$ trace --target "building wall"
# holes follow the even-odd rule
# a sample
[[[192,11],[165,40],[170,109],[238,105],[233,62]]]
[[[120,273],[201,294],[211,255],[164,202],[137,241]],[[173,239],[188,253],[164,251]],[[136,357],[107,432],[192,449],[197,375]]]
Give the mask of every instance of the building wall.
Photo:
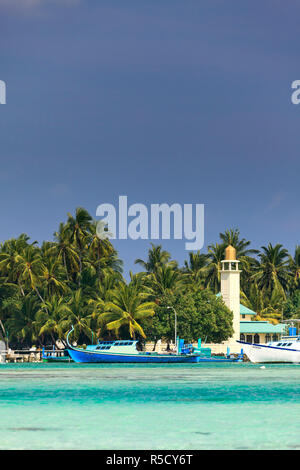
[[[219,344],[209,343],[203,344],[203,347],[206,347],[211,348],[212,354],[222,354],[226,355],[228,347],[229,347],[231,353],[240,353],[241,349],[241,346],[236,343],[235,348],[232,342],[225,342]],[[155,352],[162,353],[166,352],[167,348],[167,343],[162,342],[158,344],[157,343],[155,350]],[[153,351],[154,342],[147,342],[146,345],[146,351],[150,351],[149,352]],[[171,344],[170,347],[171,350],[175,351],[175,348],[173,344]],[[197,343],[193,343],[193,347],[197,347]]]
[[[258,342],[263,344],[268,342],[271,341],[275,341],[280,339],[280,335],[278,334],[273,334],[259,333],[257,334],[258,338],[256,337],[255,339],[256,334],[254,333],[241,333],[241,340],[248,342],[252,342],[253,343]]]
[[[252,321],[252,319],[253,315],[247,314],[241,314],[240,317],[240,321]]]
[[[234,342],[230,339],[230,340],[218,344],[212,343],[206,343],[201,346],[211,348],[212,354],[227,354],[228,347],[231,353],[240,353],[242,346],[241,344]],[[268,342],[274,339],[272,334],[258,333],[258,342],[263,344]],[[159,353],[164,353],[167,349],[167,342],[158,342],[156,345],[155,351]],[[254,339],[255,333],[244,333],[245,338],[243,340],[254,343],[255,337]],[[146,351],[153,351],[154,343],[152,342],[146,342]],[[170,344],[170,349],[175,351],[175,347],[173,343]],[[277,339],[280,340],[280,335],[277,333]],[[197,347],[196,341],[192,346]],[[246,337],[250,337],[251,335],[251,339]]]

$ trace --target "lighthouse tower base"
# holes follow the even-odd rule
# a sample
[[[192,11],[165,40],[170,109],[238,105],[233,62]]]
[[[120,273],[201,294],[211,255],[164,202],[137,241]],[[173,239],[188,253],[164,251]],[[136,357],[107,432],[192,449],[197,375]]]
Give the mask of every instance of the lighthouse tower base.
[[[221,261],[222,265],[222,268],[220,272],[221,282],[221,295],[224,302],[229,309],[233,314],[233,336],[221,345],[225,348],[229,347],[231,352],[240,352],[241,347],[237,342],[240,338],[240,277],[239,262],[236,258],[236,250],[232,246],[228,246],[225,251],[225,260]]]

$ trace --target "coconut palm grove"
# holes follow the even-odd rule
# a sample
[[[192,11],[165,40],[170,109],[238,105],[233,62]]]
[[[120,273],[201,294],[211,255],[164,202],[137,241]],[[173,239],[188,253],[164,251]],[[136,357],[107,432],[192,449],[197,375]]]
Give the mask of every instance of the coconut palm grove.
[[[135,263],[141,270],[136,274],[130,273],[130,281],[126,282],[122,274],[123,264],[112,244],[105,235],[106,227],[102,227],[103,234],[99,236],[99,225],[84,208],[77,208],[74,215],[68,214],[67,220],[59,225],[52,241],[44,241],[40,246],[26,234],[4,241],[0,248],[0,322],[2,337],[14,348],[38,347],[55,345],[59,339],[64,346],[67,332],[74,326],[73,340],[80,344],[90,343],[97,339],[132,338],[156,343],[160,338],[170,343],[174,335],[174,316],[170,307],[177,309],[178,334],[191,342],[202,336],[209,342],[221,342],[232,336],[232,314],[217,294],[221,288],[219,272],[225,249],[229,244],[235,247],[242,271],[241,278],[241,303],[257,312],[255,320],[265,319],[275,324],[283,319],[300,318],[300,246],[296,246],[294,255],[290,253],[280,244],[263,246],[258,249],[251,247],[251,242],[241,237],[238,229],[228,229],[221,233],[217,242],[208,246],[206,253],[194,252],[188,254],[188,258],[181,267],[161,245],[150,244],[147,260],[136,259]]]

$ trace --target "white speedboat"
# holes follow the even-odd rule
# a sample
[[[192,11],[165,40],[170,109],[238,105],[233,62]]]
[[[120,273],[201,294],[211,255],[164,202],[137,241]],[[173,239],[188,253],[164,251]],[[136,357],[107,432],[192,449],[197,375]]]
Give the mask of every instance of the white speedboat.
[[[255,344],[239,341],[238,342],[242,345],[243,351],[247,356],[251,362],[256,363],[300,363],[300,336],[283,336],[279,341],[275,341],[269,342],[265,344]]]

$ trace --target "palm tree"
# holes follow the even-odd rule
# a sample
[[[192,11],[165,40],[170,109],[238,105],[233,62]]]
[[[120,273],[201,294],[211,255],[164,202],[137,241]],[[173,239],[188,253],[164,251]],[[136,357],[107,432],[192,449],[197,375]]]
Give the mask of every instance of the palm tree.
[[[39,291],[38,287],[41,282],[41,275],[43,266],[39,249],[38,249],[31,245],[28,245],[21,253],[16,256],[16,261],[21,272],[20,279],[21,284],[22,281],[37,293],[38,296],[41,301],[44,302],[44,300]]]
[[[105,230],[106,227],[104,222],[101,220],[98,222],[92,222],[90,229],[91,234],[89,237],[88,258],[88,262],[92,264],[95,268],[99,278],[100,279],[102,273],[102,269],[104,269],[106,262],[109,257],[114,251],[114,249],[108,238],[111,234]]]
[[[204,271],[205,275],[205,286],[213,292],[217,294],[220,290],[220,278],[221,262],[224,258],[224,250],[225,250],[224,246],[217,243],[214,245],[209,245],[208,250],[208,264]]]
[[[0,278],[0,328],[2,332],[3,338],[5,340],[6,340],[8,336],[7,331],[4,325],[6,321],[9,314],[4,307],[5,307],[5,301],[6,303],[8,298],[9,299],[17,295],[18,289],[18,288],[15,284],[6,282],[6,278]],[[0,336],[1,338],[1,334],[0,332]]]
[[[164,265],[168,265],[173,267],[177,267],[177,261],[170,261],[171,256],[169,252],[162,250],[162,245],[155,245],[151,243],[152,248],[148,249],[148,260],[146,261],[139,259],[135,259],[135,264],[142,266],[147,273],[154,273],[160,267]]]
[[[200,254],[200,250],[195,253],[191,252],[189,254],[189,259],[188,261],[184,260],[184,265],[183,272],[188,273],[190,278],[192,282],[196,284],[203,279],[203,274],[208,262],[208,255],[206,254]]]
[[[237,257],[239,260],[243,257],[259,253],[259,251],[255,249],[250,249],[249,246],[252,243],[244,238],[240,239],[240,233],[239,229],[229,229],[219,235],[223,243],[224,248],[229,245],[233,246],[236,250]]]
[[[89,251],[91,252],[94,258],[98,260],[102,257],[108,256],[114,249],[109,239],[112,235],[112,233],[108,231],[105,221],[101,220],[97,222],[95,221],[91,224],[90,229],[91,236],[90,237]]]
[[[264,294],[263,290],[259,288],[256,282],[251,282],[249,288],[249,292],[247,296],[244,291],[241,291],[241,303],[245,306],[253,311],[258,314],[263,311],[264,307],[265,307],[264,300]]]
[[[51,256],[55,256],[63,265],[66,271],[67,279],[69,281],[69,275],[73,273],[79,272],[79,256],[76,250],[69,240],[68,233],[68,227],[61,223],[58,231],[54,233],[54,238],[56,242],[48,251]]]
[[[291,275],[291,279],[292,289],[295,290],[299,288],[300,272],[300,247],[298,244],[295,249],[294,257],[290,256],[289,257],[289,270]]]
[[[265,293],[264,298],[265,307],[264,307],[256,318],[258,320],[266,320],[274,324],[279,323],[283,316],[283,309],[284,299],[281,292],[276,289],[274,289],[271,294],[270,299]]]
[[[156,304],[145,300],[145,295],[137,289],[135,285],[126,285],[125,283],[120,285],[118,289],[115,293],[111,302],[107,302],[105,306],[105,312],[101,314],[101,318],[105,321],[107,330],[113,330],[117,336],[121,328],[128,331],[130,337],[135,339],[137,333],[144,338],[146,337],[140,322],[154,315],[155,311],[154,311]]]
[[[65,298],[56,296],[55,295],[46,300],[40,307],[36,315],[36,323],[38,334],[43,339],[45,335],[50,335],[53,345],[55,345],[58,338],[64,343],[63,332],[61,325],[62,320],[64,316],[72,313],[69,306],[66,302]]]
[[[285,293],[287,290],[290,279],[290,275],[287,268],[288,262],[288,251],[283,248],[281,244],[276,244],[274,247],[270,242],[267,247],[263,246],[262,248],[263,252],[259,254],[260,262],[255,273],[253,274],[252,279],[257,282],[258,287],[265,290],[266,293],[271,297],[273,290],[280,292],[282,297],[285,299]]]
[[[26,234],[22,234],[16,239],[11,239],[6,241],[5,243],[1,244],[0,261],[0,271],[2,276],[6,276],[8,282],[17,283],[18,286],[22,295],[25,296],[25,293],[21,281],[22,268],[18,262],[17,257],[29,246],[28,242],[29,238]],[[34,242],[32,245],[36,244]]]
[[[94,258],[93,254],[88,250],[83,259],[83,265],[86,267],[92,268],[95,274],[99,280],[103,279],[106,273],[116,273],[121,274],[123,271],[123,262],[119,259],[118,254],[114,249],[109,253],[105,256],[104,256],[99,259]]]
[[[153,274],[148,275],[147,273],[143,272],[139,272],[134,274],[131,270],[129,273],[130,277],[130,285],[135,286],[136,288],[139,292],[143,292],[145,295],[149,297],[153,295],[154,293],[152,288],[151,281]]]
[[[165,295],[172,294],[181,290],[187,284],[188,280],[188,275],[181,272],[181,271],[173,269],[170,265],[164,265],[157,268],[156,272],[151,274],[148,281],[147,281],[152,289],[156,297],[161,297]]]
[[[47,293],[47,296],[50,297],[56,294],[61,294],[65,292],[67,288],[66,283],[65,285],[64,278],[65,272],[64,268],[59,261],[59,260],[51,258],[45,258],[42,266],[41,271],[40,279]]]
[[[100,261],[100,266],[102,266],[102,273],[105,272],[115,273],[122,274],[123,272],[123,261],[120,259],[116,250],[114,250],[114,251],[107,256],[107,257]]]
[[[87,246],[87,236],[91,234],[92,220],[93,220],[91,216],[85,208],[79,207],[76,210],[75,218],[68,212],[68,219],[66,229],[68,236],[69,240],[78,251],[79,255],[79,273],[81,273],[82,267],[82,259],[83,251]]]
[[[101,280],[97,279],[94,288],[89,291],[89,296],[88,305],[91,312],[90,317],[90,324],[93,330],[97,331],[97,335],[99,336],[102,330],[105,329],[105,322],[101,315],[105,310],[105,305],[112,300],[119,285],[122,280],[119,274],[115,272],[111,273],[106,272]]]
[[[113,294],[118,287],[123,281],[123,279],[118,272],[113,272],[109,273],[105,273],[103,279],[100,280],[102,281],[97,281],[96,295],[95,299],[100,297],[106,302],[110,300],[111,300]]]
[[[252,275],[258,269],[259,265],[259,261],[255,258],[254,258],[246,256],[241,258],[241,262],[239,266],[241,270],[241,275],[240,279],[241,283],[241,292],[243,292],[247,297],[250,293],[250,289],[253,283]]]
[[[37,341],[41,344],[38,335],[36,321],[36,315],[40,307],[36,297],[30,293],[21,298],[15,297],[10,298],[6,303],[5,308],[11,313],[7,321],[7,328],[11,338],[15,338],[22,343],[33,344]]]
[[[72,292],[69,299],[66,304],[65,311],[62,317],[60,324],[61,331],[66,334],[70,329],[74,326],[73,337],[77,341],[85,337],[92,338],[92,331],[90,327],[90,318],[87,306],[86,299],[83,294],[82,289],[78,289]]]
[[[113,272],[111,273],[105,272],[103,277],[100,281],[97,277],[94,283],[90,286],[85,285],[84,287],[86,296],[88,299],[88,305],[92,312],[92,319],[98,318],[100,313],[103,313],[105,303],[112,300],[114,294],[119,285],[123,280],[119,273]]]

